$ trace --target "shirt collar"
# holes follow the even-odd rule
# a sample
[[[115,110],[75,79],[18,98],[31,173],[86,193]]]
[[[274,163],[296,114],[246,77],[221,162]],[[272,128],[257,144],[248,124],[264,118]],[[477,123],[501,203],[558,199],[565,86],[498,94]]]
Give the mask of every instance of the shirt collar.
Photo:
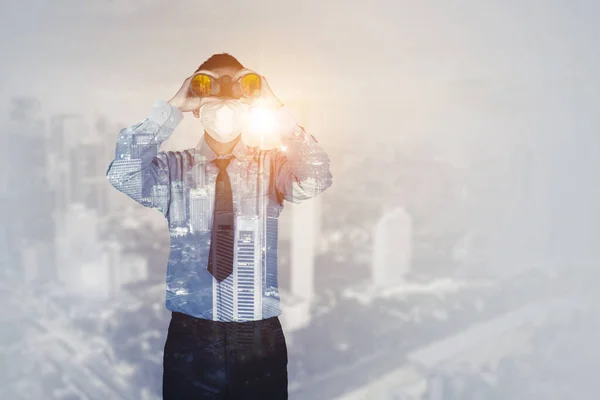
[[[216,154],[208,144],[206,141],[206,133],[204,133],[202,137],[198,143],[195,149],[195,154],[205,161],[206,163],[211,162],[217,158]],[[234,147],[231,154],[238,159],[244,157],[248,152],[248,147],[244,142],[241,137]]]

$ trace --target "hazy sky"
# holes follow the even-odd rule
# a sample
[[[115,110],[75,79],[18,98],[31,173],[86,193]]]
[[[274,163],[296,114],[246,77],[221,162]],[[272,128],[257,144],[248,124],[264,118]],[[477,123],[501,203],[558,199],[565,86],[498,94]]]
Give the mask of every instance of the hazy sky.
[[[414,1],[365,2],[319,1],[286,2],[272,0],[258,1],[205,2],[187,0],[168,3],[156,0],[95,1],[57,0],[14,0],[5,2],[0,19],[0,31],[4,38],[0,43],[3,94],[20,93],[39,95],[47,112],[90,110],[109,113],[119,118],[143,115],[155,97],[170,97],[183,79],[212,52],[229,51],[247,65],[264,73],[280,96],[325,99],[358,107],[364,100],[377,109],[399,108],[411,114],[413,104],[433,106],[441,102],[480,103],[482,95],[490,101],[506,101],[501,92],[541,83],[562,86],[574,80],[584,80],[594,76],[598,60],[594,45],[598,36],[594,18],[599,8],[593,1]]]
[[[238,57],[242,63],[264,74],[277,95],[285,102],[307,102],[312,132],[325,141],[360,137],[376,142],[402,140],[410,142],[425,141],[458,160],[473,147],[481,150],[515,140],[523,134],[546,137],[549,147],[566,139],[575,125],[578,135],[596,132],[598,120],[594,107],[600,85],[597,16],[600,7],[594,1],[520,0],[486,1],[469,0],[348,2],[344,1],[232,1],[228,2],[135,0],[120,1],[34,0],[5,1],[0,18],[0,31],[4,39],[0,41],[0,98],[3,108],[10,96],[19,94],[39,96],[45,113],[82,112],[91,117],[102,113],[123,124],[132,124],[144,117],[155,98],[169,98],[191,72],[212,53],[226,51]],[[182,126],[197,126],[190,116]]]

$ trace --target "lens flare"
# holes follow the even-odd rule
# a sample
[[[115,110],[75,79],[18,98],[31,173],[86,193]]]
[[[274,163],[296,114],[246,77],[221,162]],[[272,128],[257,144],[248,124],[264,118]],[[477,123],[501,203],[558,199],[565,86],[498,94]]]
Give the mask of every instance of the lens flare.
[[[275,131],[276,122],[274,113],[270,110],[266,108],[262,107],[253,107],[250,114],[250,131],[258,133],[269,134]]]
[[[250,110],[247,116],[245,134],[246,139],[248,142],[261,147],[266,147],[278,144],[278,138],[277,134],[279,127],[277,116],[278,116],[277,112],[273,106],[267,102],[260,99],[253,102]]]

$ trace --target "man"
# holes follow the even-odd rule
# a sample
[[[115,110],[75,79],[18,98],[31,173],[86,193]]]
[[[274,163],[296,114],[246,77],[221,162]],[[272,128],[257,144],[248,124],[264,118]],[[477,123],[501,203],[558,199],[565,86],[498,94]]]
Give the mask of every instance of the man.
[[[289,112],[272,93],[265,78],[245,68],[231,55],[224,53],[211,56],[187,79],[171,100],[156,102],[149,116],[142,122],[121,131],[117,142],[115,158],[108,167],[107,175],[112,185],[144,206],[156,208],[167,218],[171,236],[171,245],[167,269],[166,306],[172,313],[164,352],[163,399],[287,399],[287,348],[279,320],[280,310],[277,277],[277,219],[285,201],[297,203],[319,194],[332,184],[328,157],[315,139],[295,123]],[[203,125],[204,135],[195,148],[173,152],[159,152],[160,144],[169,137],[186,113],[191,112]],[[270,108],[277,124],[275,136],[251,131],[251,112],[259,110],[258,106]]]

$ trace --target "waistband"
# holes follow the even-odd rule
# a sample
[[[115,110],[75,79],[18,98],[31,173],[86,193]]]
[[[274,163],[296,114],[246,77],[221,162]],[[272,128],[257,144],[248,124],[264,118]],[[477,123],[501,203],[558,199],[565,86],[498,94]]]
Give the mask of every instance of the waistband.
[[[278,316],[269,317],[261,320],[247,321],[218,321],[195,317],[184,313],[173,311],[172,314],[172,320],[176,322],[182,322],[188,324],[199,326],[210,326],[235,327],[257,327],[275,324],[280,326],[280,322]]]

